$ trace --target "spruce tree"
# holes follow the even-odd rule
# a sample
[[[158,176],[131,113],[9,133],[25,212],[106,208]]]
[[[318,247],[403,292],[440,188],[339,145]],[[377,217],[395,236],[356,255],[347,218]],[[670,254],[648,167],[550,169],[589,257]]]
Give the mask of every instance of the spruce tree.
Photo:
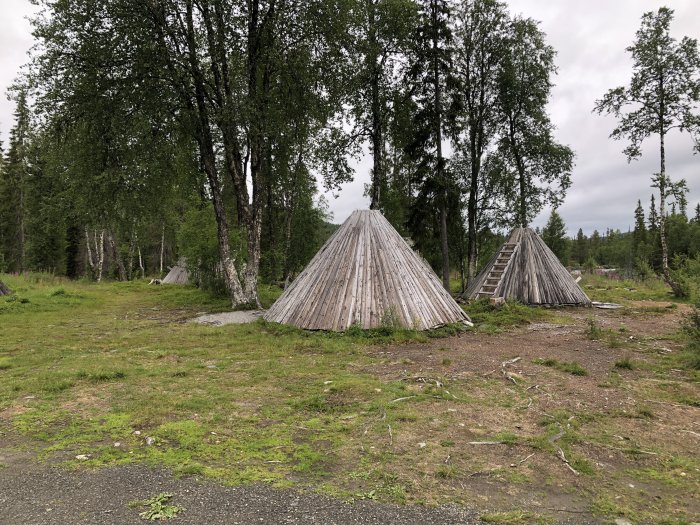
[[[28,174],[29,168],[28,154],[30,135],[30,116],[25,92],[21,89],[16,97],[15,123],[11,130],[7,157],[4,163],[0,188],[0,239],[3,243],[0,247],[7,271],[21,272],[25,269],[26,261],[26,233],[27,229],[26,218]]]
[[[579,264],[583,265],[586,261],[588,257],[588,240],[584,234],[581,228],[579,228],[576,238],[575,245],[575,254],[576,260]]]
[[[658,216],[655,203],[655,198],[653,194],[651,196],[649,215],[648,217],[649,231],[652,232],[656,232],[658,229]]]
[[[444,287],[449,290],[448,204],[454,183],[448,169],[443,150],[443,138],[448,136],[447,127],[452,85],[450,73],[452,58],[452,33],[449,26],[450,10],[447,0],[423,0],[420,4],[419,23],[413,48],[410,53],[407,79],[412,93],[415,106],[413,121],[414,135],[406,150],[415,163],[413,179],[419,193],[411,211],[409,222],[413,231],[419,230],[427,222],[432,222],[436,209],[441,257],[441,275]]]
[[[542,238],[550,249],[551,249],[563,264],[567,265],[569,251],[568,240],[566,236],[566,227],[564,222],[560,215],[554,210],[553,210],[545,227],[542,232]]]

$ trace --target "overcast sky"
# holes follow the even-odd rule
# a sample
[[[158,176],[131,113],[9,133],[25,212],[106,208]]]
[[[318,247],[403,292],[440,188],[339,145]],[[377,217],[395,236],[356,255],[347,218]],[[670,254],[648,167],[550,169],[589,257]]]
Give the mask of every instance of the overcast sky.
[[[643,13],[667,5],[677,12],[671,32],[678,39],[685,35],[700,39],[700,2],[696,0],[586,0],[508,0],[512,13],[519,13],[540,21],[549,43],[558,51],[556,62],[559,69],[550,106],[550,113],[557,128],[556,138],[576,151],[576,166],[573,172],[573,185],[559,211],[573,236],[580,226],[586,233],[611,227],[626,231],[633,223],[633,211],[639,197],[646,208],[651,194],[650,175],[658,170],[658,146],[653,137],[646,142],[642,159],[628,164],[622,150],[625,144],[607,139],[616,122],[610,117],[602,117],[591,113],[595,101],[610,88],[626,84],[631,76],[631,60],[625,48],[632,43]],[[32,44],[31,28],[25,18],[34,9],[27,0],[0,0],[0,93],[0,138],[6,147],[15,105],[3,95],[27,59],[27,52]],[[685,177],[689,186],[689,213],[700,200],[700,156],[692,155],[692,140],[686,135],[677,134],[669,138],[667,146],[667,173],[675,180]],[[357,163],[356,180],[345,185],[337,198],[328,195],[336,223],[342,221],[355,209],[368,207],[368,200],[363,197],[364,184],[369,181],[370,158]],[[548,209],[533,224],[542,226],[547,220]]]

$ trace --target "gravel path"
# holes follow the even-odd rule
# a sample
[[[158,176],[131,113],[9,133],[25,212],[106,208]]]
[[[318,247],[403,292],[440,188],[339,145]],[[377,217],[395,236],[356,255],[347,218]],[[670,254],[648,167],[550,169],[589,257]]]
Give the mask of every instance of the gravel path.
[[[202,324],[206,324],[220,326],[231,324],[243,324],[255,321],[263,315],[265,311],[259,310],[250,310],[246,311],[235,311],[204,315],[196,318],[191,321]]]
[[[226,487],[213,482],[200,482],[193,479],[175,479],[167,471],[140,466],[129,466],[82,471],[71,471],[47,466],[33,465],[20,470],[14,467],[0,468],[0,525],[146,524],[138,515],[144,508],[129,508],[129,502],[146,499],[164,491],[174,494],[171,503],[185,509],[172,521],[173,525],[186,524],[208,525],[263,524],[361,524],[365,525],[382,524],[416,525],[420,524],[477,525],[482,523],[472,512],[454,507],[432,508],[386,505],[368,501],[349,503],[322,495],[277,489],[262,485],[243,487]]]

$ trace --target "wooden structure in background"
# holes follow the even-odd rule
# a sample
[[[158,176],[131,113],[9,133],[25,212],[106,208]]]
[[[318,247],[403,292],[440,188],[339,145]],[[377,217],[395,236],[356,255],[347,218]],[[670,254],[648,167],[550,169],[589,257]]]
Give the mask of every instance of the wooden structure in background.
[[[416,254],[378,210],[356,210],[330,238],[301,273],[263,317],[267,320],[314,330],[343,331],[354,325],[366,329],[389,325],[424,330],[455,322],[470,322],[469,318],[446,290],[426,261]]]
[[[513,299],[529,305],[558,306],[563,305],[591,306],[590,300],[556,256],[532,228],[516,228],[483,270],[469,285],[462,297],[466,299],[476,299],[486,297]]]
[[[1,281],[0,282],[0,296],[9,295],[13,292]]]
[[[162,284],[174,284],[185,285],[189,284],[189,273],[187,269],[186,262],[185,258],[180,258],[176,266],[174,266],[162,281]]]

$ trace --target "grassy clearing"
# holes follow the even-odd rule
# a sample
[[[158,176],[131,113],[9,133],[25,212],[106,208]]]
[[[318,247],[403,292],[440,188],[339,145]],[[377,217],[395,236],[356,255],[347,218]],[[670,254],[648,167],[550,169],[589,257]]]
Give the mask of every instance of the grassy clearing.
[[[513,301],[508,301],[502,306],[493,306],[487,298],[472,302],[465,306],[465,310],[475,324],[477,329],[482,332],[489,333],[498,333],[513,327],[539,321],[550,320],[556,315],[553,311],[542,308],[537,308],[529,307]],[[562,321],[562,319],[556,319],[556,321]]]
[[[623,280],[614,280],[607,277],[587,274],[583,276],[580,285],[592,301],[620,303],[624,304],[633,301],[661,301],[678,300],[673,298],[669,287],[660,278],[655,277],[640,281],[627,279]]]
[[[361,350],[368,345],[407,341],[425,342],[432,338],[455,334],[463,328],[451,325],[429,333],[387,328],[368,331],[352,329],[345,334],[307,332],[271,323],[208,327],[183,322],[202,312],[227,310],[227,302],[187,287],[148,287],[143,282],[102,284],[72,283],[50,277],[6,278],[24,301],[0,301],[0,317],[3,323],[3,346],[0,352],[0,409],[12,407],[14,429],[45,444],[43,456],[61,453],[76,465],[118,464],[139,461],[173,467],[177,473],[213,476],[231,483],[263,481],[281,485],[328,478],[338,467],[331,458],[358,426],[372,421],[380,414],[399,425],[405,411],[390,402],[407,394],[406,386],[400,382],[386,384],[368,375],[354,372],[353,368],[371,361]],[[398,485],[382,483],[375,496],[401,500]],[[70,459],[85,454],[88,460]],[[441,393],[438,388],[427,397]]]
[[[557,360],[542,354],[546,363],[519,362],[525,372],[515,383],[491,372],[490,362],[474,370],[463,365],[473,344],[481,356],[489,353],[490,334],[533,321],[560,323],[563,311],[527,308],[513,303],[497,310],[482,302],[468,307],[480,329],[458,339],[432,340],[459,332],[453,325],[429,334],[383,328],[375,331],[349,330],[346,334],[312,333],[265,322],[217,327],[185,323],[197,314],[227,310],[227,301],[187,287],[150,287],[143,283],[75,283],[44,276],[2,277],[25,302],[0,300],[3,336],[0,348],[0,425],[17,435],[42,458],[79,469],[136,462],[169,467],[178,476],[212,477],[230,484],[265,482],[278,486],[308,487],[346,498],[426,504],[489,502],[490,518],[501,523],[548,523],[551,517],[534,509],[512,510],[537,487],[544,499],[551,490],[564,499],[570,486],[604,516],[682,517],[699,486],[698,465],[652,431],[668,406],[642,402],[628,409],[602,407],[619,394],[686,406],[698,399],[690,370],[679,380],[677,355],[631,348],[628,368],[624,357],[611,358],[598,381],[582,378],[572,358]],[[664,496],[652,509],[635,493],[619,492],[629,478]],[[582,399],[580,388],[601,388],[593,399]],[[587,342],[578,329],[571,331],[572,346]],[[542,374],[534,382],[541,364],[565,372]],[[579,475],[574,477],[559,457],[559,448]],[[417,348],[428,362],[402,351]],[[493,446],[469,445],[478,441],[497,441]]]

